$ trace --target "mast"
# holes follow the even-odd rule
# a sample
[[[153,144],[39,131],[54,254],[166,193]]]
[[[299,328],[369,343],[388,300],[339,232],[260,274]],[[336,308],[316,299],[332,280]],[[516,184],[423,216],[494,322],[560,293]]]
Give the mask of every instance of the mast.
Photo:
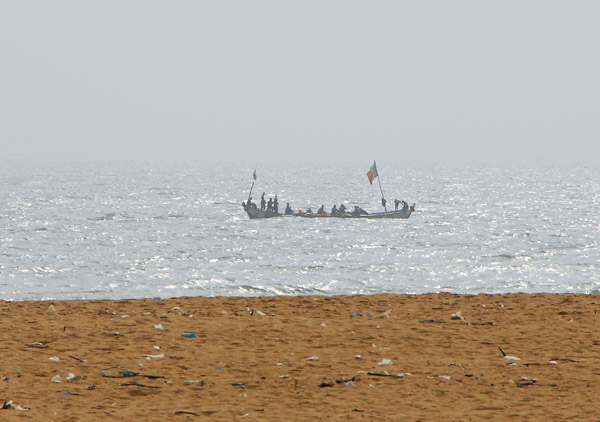
[[[385,200],[383,191],[380,178],[379,177],[376,165],[376,161],[374,160],[373,164],[368,173],[367,174],[370,184],[372,184],[374,179],[377,178],[378,178],[378,182],[379,184],[380,190],[382,197],[382,205],[383,205],[386,212],[387,212],[386,200]]]
[[[250,191],[248,197],[248,201],[250,200],[252,191],[256,180],[257,180],[256,169],[256,167],[253,173],[253,177],[254,181],[252,183]]]
[[[382,188],[380,177],[378,177],[378,180],[381,193],[382,197],[382,205],[384,206],[385,212],[387,212],[386,199],[385,201],[384,194]]]

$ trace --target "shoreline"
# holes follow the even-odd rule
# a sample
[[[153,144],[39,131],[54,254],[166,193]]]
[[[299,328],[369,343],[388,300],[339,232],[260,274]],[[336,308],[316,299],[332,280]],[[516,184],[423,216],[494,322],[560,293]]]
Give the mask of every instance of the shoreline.
[[[51,298],[33,299],[29,298],[21,299],[0,299],[0,304],[5,303],[17,303],[29,302],[34,303],[73,302],[77,301],[86,302],[108,302],[131,301],[161,301],[195,299],[254,299],[287,298],[304,298],[308,297],[323,298],[367,297],[382,296],[402,296],[413,297],[433,295],[445,295],[461,297],[494,296],[513,296],[524,295],[535,296],[539,295],[560,296],[591,296],[598,295],[600,298],[600,291],[593,290],[589,292],[506,292],[484,293],[459,293],[447,291],[435,292],[396,293],[392,292],[356,293],[357,294],[347,293],[321,294],[280,294],[258,295],[244,296],[246,295],[225,295],[207,296],[199,295],[195,296],[191,295],[174,296],[166,297],[136,297],[114,298],[71,298],[61,299]]]
[[[422,294],[385,294],[348,296],[183,297],[166,299],[62,300],[0,302],[2,362],[0,368],[0,415],[3,420],[97,420],[135,418],[143,420],[238,420],[317,420],[331,418],[374,420],[438,420],[493,419],[600,420],[597,402],[600,384],[600,295],[579,293],[522,293],[469,295],[449,293]]]

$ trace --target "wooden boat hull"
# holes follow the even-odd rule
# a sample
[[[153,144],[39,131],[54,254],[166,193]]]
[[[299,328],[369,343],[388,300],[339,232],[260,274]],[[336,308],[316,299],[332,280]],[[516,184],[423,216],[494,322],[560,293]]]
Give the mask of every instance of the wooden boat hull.
[[[250,219],[260,219],[277,217],[281,217],[283,215],[281,214],[270,211],[261,210],[256,208],[247,208],[246,211]]]
[[[308,218],[341,218],[364,219],[405,219],[409,218],[413,211],[409,209],[405,211],[400,210],[368,214],[359,214],[345,213],[340,215],[322,214],[323,215],[317,214],[302,214],[301,217]]]
[[[297,213],[288,215],[260,210],[256,208],[248,208],[246,211],[250,219],[259,219],[279,217],[291,217],[314,218],[340,218],[363,219],[408,219],[412,213],[412,209],[376,213],[355,215],[356,214],[347,213],[335,215],[327,214],[308,214],[304,213],[300,214]]]

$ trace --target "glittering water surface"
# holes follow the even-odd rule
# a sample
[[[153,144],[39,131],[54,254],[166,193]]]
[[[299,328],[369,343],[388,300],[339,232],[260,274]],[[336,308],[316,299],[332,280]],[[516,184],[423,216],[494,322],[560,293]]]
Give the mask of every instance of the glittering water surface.
[[[397,293],[451,292],[462,293],[535,292],[592,292],[600,290],[600,168],[592,167],[507,166],[503,167],[377,163],[387,201],[397,198],[417,203],[417,212],[408,220],[363,220],[286,218],[250,221],[239,204],[248,197],[255,163],[62,163],[0,162],[0,299],[23,299],[120,298],[234,295]],[[381,209],[379,185],[369,185],[365,174],[371,163],[324,164],[284,164],[259,163],[253,197],[278,195],[282,209],[288,200],[295,209],[334,204],[360,205],[370,212]]]

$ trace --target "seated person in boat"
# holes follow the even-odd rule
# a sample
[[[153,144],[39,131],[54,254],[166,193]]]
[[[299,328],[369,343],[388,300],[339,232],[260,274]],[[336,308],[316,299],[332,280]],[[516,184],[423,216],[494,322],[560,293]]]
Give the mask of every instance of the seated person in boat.
[[[336,205],[334,204],[331,211],[331,215],[335,216],[338,215],[338,210]]]
[[[344,204],[341,204],[338,211],[338,214],[342,215],[346,213],[346,208]]]
[[[292,209],[291,208],[289,203],[288,202],[285,210],[285,215],[292,215],[293,213]]]
[[[317,214],[320,215],[326,215],[326,213],[324,209],[324,207],[322,204],[321,207],[318,209]]]
[[[246,210],[256,208],[256,204],[252,203],[252,197],[250,197],[246,203],[242,202],[242,203],[244,210]]]
[[[356,205],[352,213],[353,216],[366,215],[368,215],[368,212],[367,212],[363,209]]]
[[[309,207],[306,212],[305,214],[308,215],[312,215],[313,213],[313,212],[310,207]]]

